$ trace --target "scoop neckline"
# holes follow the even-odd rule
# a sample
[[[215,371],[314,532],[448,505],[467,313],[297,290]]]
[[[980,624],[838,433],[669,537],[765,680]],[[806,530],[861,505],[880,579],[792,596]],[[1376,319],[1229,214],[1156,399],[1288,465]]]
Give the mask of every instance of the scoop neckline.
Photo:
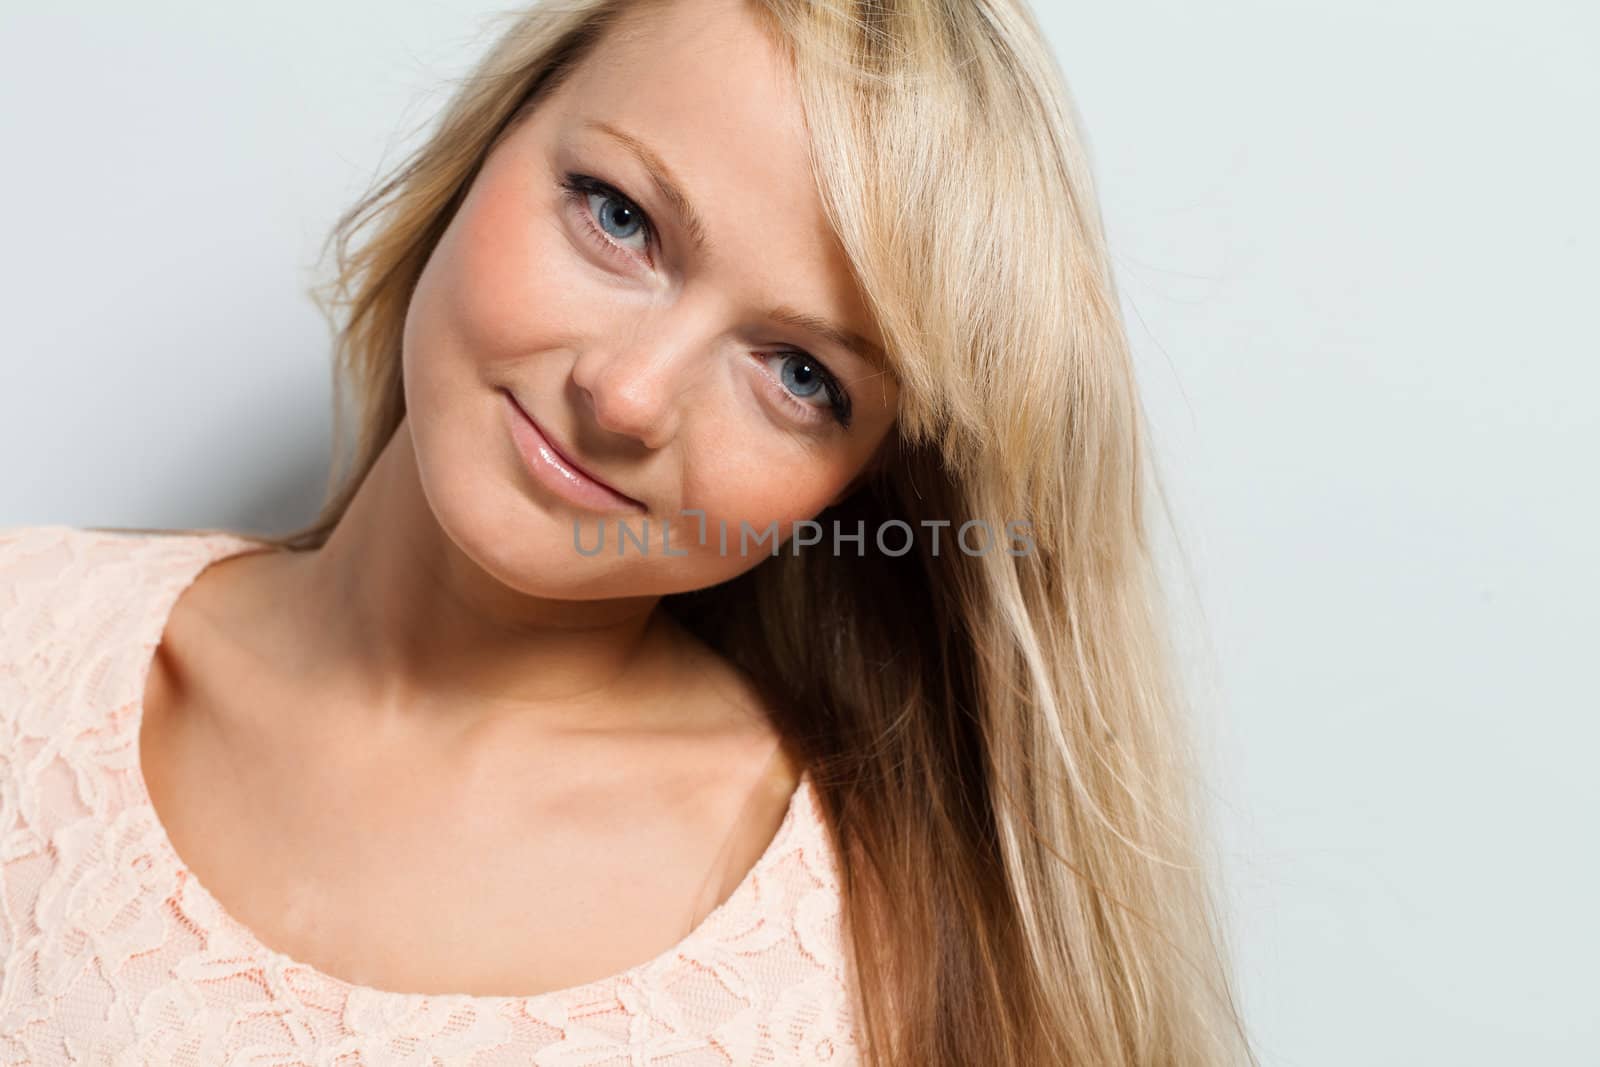
[[[145,638],[139,644],[139,667],[133,673],[133,689],[123,704],[133,709],[124,721],[132,753],[130,764],[136,805],[151,825],[153,842],[161,860],[203,909],[210,912],[252,962],[269,962],[280,974],[289,972],[349,995],[392,1005],[467,1004],[490,1008],[567,1002],[610,991],[621,984],[635,984],[680,956],[692,953],[718,933],[730,915],[756,900],[760,882],[788,849],[796,829],[801,805],[809,801],[810,769],[803,770],[773,838],[731,893],[681,939],[650,958],[612,974],[572,986],[530,994],[425,993],[385,989],[343,979],[267,945],[216,898],[180,856],[156,810],[144,775],[140,739],[145,708],[144,695],[158,648],[183,593],[214,563],[255,551],[289,551],[236,533],[203,531],[181,534],[199,550],[194,558],[182,560],[164,583],[155,609],[147,613]],[[214,932],[207,931],[208,945]]]

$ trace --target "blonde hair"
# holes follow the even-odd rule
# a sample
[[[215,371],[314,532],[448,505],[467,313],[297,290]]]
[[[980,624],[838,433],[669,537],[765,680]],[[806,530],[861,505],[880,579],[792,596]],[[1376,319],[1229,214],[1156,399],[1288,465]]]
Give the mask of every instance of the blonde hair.
[[[664,598],[661,605],[754,677],[809,765],[838,852],[866,1063],[912,1067],[1037,1067],[1042,1064],[1219,1065],[1254,1061],[1233,997],[1206,849],[1198,762],[1190,745],[1146,523],[1145,431],[1086,152],[1060,70],[1024,0],[751,0],[795,72],[806,118],[818,191],[882,335],[902,392],[890,455],[834,513],[844,524],[926,520],[1030,523],[1034,550],[1024,555],[917,550],[897,558],[779,554],[723,586]],[[402,329],[413,285],[488,153],[638,1],[548,0],[519,13],[458,91],[430,137],[335,226],[336,276],[317,296],[336,328],[336,379],[354,390],[356,433],[348,468],[333,464],[325,506],[306,527],[261,541],[304,550],[324,543],[405,413],[400,367]]]

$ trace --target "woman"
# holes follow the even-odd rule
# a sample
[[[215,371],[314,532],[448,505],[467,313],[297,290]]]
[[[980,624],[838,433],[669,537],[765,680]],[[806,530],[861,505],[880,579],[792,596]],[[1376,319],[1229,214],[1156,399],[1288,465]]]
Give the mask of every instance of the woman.
[[[0,1036],[12,1061],[195,1063],[1223,1064],[1249,1057],[1228,995],[1146,540],[1138,405],[1087,165],[1051,55],[1022,1],[550,0],[521,14],[457,95],[431,139],[341,221],[332,309],[342,314],[339,359],[360,411],[354,456],[315,522],[287,536],[35,526],[5,531],[4,932]]]

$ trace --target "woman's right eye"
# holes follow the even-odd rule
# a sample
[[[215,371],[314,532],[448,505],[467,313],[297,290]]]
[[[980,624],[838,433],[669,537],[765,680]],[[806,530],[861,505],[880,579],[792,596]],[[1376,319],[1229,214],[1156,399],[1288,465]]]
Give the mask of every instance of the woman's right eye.
[[[649,219],[643,210],[609,184],[583,174],[567,174],[561,184],[567,197],[577,206],[588,233],[604,251],[637,261],[638,256],[628,254],[634,252],[648,256],[654,244],[654,232]],[[641,235],[644,243],[638,247],[626,242]]]

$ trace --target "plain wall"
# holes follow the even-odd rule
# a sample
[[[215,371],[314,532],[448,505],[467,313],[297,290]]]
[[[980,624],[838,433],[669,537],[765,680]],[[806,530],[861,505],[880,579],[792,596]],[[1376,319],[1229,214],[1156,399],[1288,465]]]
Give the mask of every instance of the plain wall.
[[[1167,546],[1215,819],[1242,1001],[1265,1065],[1600,1064],[1600,950],[1595,644],[1600,628],[1596,291],[1600,19],[1593,4],[1393,2],[1038,3],[1087,132],[1176,537]],[[0,279],[6,337],[0,364],[0,523],[286,529],[312,515],[327,471],[330,399],[327,328],[306,295],[327,228],[382,167],[395,163],[487,41],[484,4],[285,0],[268,7],[86,0],[71,5],[9,4],[0,13],[0,190],[8,217]]]

